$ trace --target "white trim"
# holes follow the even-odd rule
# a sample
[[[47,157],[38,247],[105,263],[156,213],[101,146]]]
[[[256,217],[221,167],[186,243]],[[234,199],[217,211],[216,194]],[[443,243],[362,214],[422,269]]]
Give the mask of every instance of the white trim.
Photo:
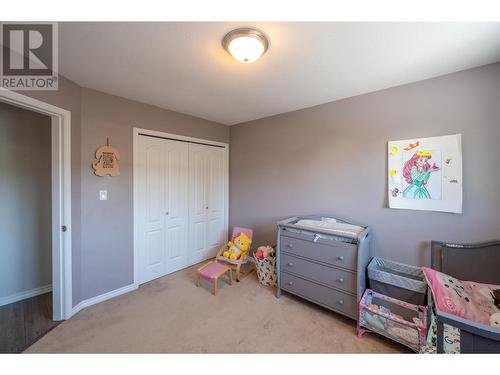
[[[14,294],[4,297],[0,298],[0,306],[2,306],[17,302],[26,299],[47,293],[52,291],[52,284],[51,284],[25,291]]]
[[[138,181],[136,171],[138,167],[138,138],[140,133],[143,134],[190,142],[194,142],[223,147],[225,154],[224,163],[225,161],[225,168],[227,171],[225,181],[225,222],[224,226],[225,232],[225,238],[228,238],[229,232],[229,147],[230,147],[228,143],[221,142],[204,139],[185,136],[157,131],[134,127],[133,130],[133,236],[134,234],[133,245],[134,273],[134,285],[139,286],[139,270],[138,265],[139,261],[138,250],[138,231],[137,218],[138,210],[137,206],[138,198]]]
[[[72,259],[71,192],[71,112],[38,100],[0,87],[0,101],[19,107],[50,116],[52,120],[52,238],[52,255],[53,259],[52,276],[53,283],[52,287],[53,293],[53,320],[60,320],[67,319],[71,316],[72,308]],[[64,234],[60,228],[63,224],[68,228]]]
[[[138,141],[139,133],[141,129],[133,128],[133,263],[133,281],[135,285],[139,285],[139,278],[138,274],[139,270],[138,264],[139,258],[138,260],[137,241],[138,237],[137,220],[136,216],[138,211],[137,205],[138,199],[138,180],[137,176],[138,160]]]
[[[137,289],[139,287],[134,283],[129,285],[109,292],[87,299],[82,301],[73,307],[71,315],[73,316],[83,309],[110,299]]]

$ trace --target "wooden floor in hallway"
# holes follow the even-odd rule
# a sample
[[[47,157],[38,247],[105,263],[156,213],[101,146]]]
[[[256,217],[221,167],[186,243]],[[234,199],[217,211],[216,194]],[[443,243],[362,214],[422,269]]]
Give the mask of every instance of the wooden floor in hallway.
[[[48,332],[60,323],[52,320],[52,293],[50,292],[0,307],[0,353],[19,353],[31,345]]]

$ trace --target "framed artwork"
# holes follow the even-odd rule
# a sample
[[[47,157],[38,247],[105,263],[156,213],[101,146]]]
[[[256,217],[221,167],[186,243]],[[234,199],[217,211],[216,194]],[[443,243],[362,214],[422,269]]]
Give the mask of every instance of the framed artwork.
[[[388,142],[388,192],[390,208],[409,209],[462,213],[462,157],[461,134],[445,136],[413,139]]]

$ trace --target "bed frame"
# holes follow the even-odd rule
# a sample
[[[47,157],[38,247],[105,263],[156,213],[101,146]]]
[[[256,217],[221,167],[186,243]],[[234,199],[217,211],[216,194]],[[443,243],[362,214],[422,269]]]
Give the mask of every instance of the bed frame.
[[[461,280],[467,280],[484,283],[500,285],[500,241],[494,241],[471,244],[459,244],[431,241],[431,260],[432,268]],[[500,353],[500,330],[487,325],[481,324],[436,310],[437,330],[437,352],[443,354],[444,324],[454,326],[460,330],[460,353]]]

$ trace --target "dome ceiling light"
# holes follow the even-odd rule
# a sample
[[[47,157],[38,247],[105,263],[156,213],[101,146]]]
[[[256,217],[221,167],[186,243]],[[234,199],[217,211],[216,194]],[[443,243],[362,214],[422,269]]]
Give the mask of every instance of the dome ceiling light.
[[[233,58],[242,63],[252,63],[259,59],[267,50],[269,46],[269,41],[263,32],[254,28],[238,28],[227,33],[222,40],[222,44],[224,48]]]

